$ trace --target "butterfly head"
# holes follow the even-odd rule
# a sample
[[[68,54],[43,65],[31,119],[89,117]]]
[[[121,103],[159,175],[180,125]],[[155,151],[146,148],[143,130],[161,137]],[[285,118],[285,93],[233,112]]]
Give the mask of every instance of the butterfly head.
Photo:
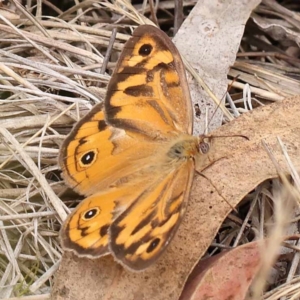
[[[212,138],[213,137],[207,136],[201,136],[199,137],[198,148],[198,152],[202,154],[207,154],[209,151],[211,146]]]

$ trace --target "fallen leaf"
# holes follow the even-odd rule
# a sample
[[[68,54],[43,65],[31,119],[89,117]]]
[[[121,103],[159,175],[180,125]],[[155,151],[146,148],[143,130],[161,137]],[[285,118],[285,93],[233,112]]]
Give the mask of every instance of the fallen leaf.
[[[236,55],[244,32],[245,25],[251,13],[262,0],[244,0],[240,1],[232,0],[223,1],[213,0],[203,0],[198,2],[180,28],[173,40],[182,55],[186,58],[206,84],[219,100],[224,98],[228,88],[227,76],[229,69],[234,63],[236,59]],[[210,131],[220,126],[222,121],[221,109],[216,112],[216,107],[210,97],[200,86],[193,77],[188,76],[188,81],[190,88],[191,96],[194,106],[197,105],[196,109],[198,112],[194,120],[194,135],[198,135],[203,133],[207,125],[206,120],[210,120],[209,125]]]
[[[221,300],[227,299],[234,300],[239,300],[244,299],[247,294],[250,285],[260,267],[261,261],[261,241],[246,244],[221,253],[203,260],[198,263],[189,277],[179,300],[204,300],[208,299]]]
[[[204,176],[196,176],[186,214],[175,237],[160,260],[144,272],[134,273],[124,270],[108,256],[97,260],[82,259],[70,254],[64,254],[60,268],[57,274],[52,300],[67,299],[80,299],[149,300],[174,300],[178,298],[190,273],[208,247],[231,208],[236,206],[245,195],[263,181],[277,176],[277,171],[261,143],[262,139],[267,143],[284,172],[288,173],[280,147],[277,142],[277,136],[281,138],[288,150],[289,155],[294,164],[296,169],[300,169],[300,97],[298,96],[260,108],[245,114],[232,122],[221,127],[212,134],[216,136],[224,136],[239,134],[247,136],[249,140],[237,137],[213,139],[213,146],[201,168],[208,164],[213,163],[202,172]]]

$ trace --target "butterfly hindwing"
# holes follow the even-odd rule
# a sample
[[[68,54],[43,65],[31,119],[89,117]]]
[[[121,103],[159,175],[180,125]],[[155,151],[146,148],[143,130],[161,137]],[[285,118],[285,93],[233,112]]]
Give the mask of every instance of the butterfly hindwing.
[[[109,229],[110,241],[110,248],[117,260],[127,267],[134,270],[141,270],[146,268],[152,264],[163,252],[174,235],[184,213],[191,186],[194,173],[194,166],[192,161],[188,161],[178,169],[175,169],[161,178],[157,176],[157,180],[152,185],[148,185],[128,209],[127,209],[115,219]]]
[[[112,222],[113,217],[112,213],[115,207],[113,199],[106,196],[108,195],[100,195],[96,194],[87,198],[79,204],[69,216],[61,229],[60,236],[63,248],[74,251],[78,256],[98,257],[108,253],[108,233],[107,231]]]
[[[108,230],[117,214],[119,214],[126,210],[143,190],[143,185],[135,186],[135,190],[132,190],[132,186],[123,185],[122,187],[107,189],[104,191],[88,197],[81,202],[73,211],[69,216],[67,220],[64,224],[60,233],[63,249],[71,249],[80,256],[97,257],[104,255],[108,253],[108,247],[109,239]]]

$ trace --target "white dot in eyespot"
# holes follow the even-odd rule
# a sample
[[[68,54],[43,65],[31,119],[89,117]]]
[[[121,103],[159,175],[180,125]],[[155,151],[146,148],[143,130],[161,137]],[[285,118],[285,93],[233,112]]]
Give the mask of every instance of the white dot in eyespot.
[[[80,159],[80,163],[82,164],[82,167],[87,167],[91,165],[94,161],[96,158],[96,154],[98,153],[94,150],[91,150],[82,155]]]
[[[87,221],[88,220],[89,220],[97,216],[100,212],[101,211],[100,208],[96,207],[94,208],[92,208],[88,210],[83,213],[82,218]]]
[[[86,216],[89,217],[93,216],[94,213],[96,213],[92,210],[88,211],[90,212],[87,212]]]

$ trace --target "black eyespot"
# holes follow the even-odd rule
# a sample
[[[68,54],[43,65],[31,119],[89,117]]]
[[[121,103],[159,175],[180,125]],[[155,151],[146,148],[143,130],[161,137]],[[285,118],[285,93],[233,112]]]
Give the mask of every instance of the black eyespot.
[[[209,151],[210,147],[209,143],[207,143],[203,141],[202,142],[201,141],[199,145],[199,149],[203,155],[204,154],[205,154]]]
[[[155,238],[157,239],[154,239],[148,247],[146,251],[147,253],[151,253],[159,244],[160,243],[160,239],[159,238]]]
[[[151,52],[153,48],[152,45],[148,44],[145,44],[141,46],[139,50],[139,55],[144,56],[148,56]]]
[[[87,166],[91,165],[94,161],[96,157],[96,151],[92,150],[87,152],[83,155],[82,155],[81,159],[81,163],[85,166]]]
[[[93,218],[99,214],[100,213],[100,209],[97,207],[95,208],[93,208],[86,211],[83,215],[83,219],[87,221]]]

